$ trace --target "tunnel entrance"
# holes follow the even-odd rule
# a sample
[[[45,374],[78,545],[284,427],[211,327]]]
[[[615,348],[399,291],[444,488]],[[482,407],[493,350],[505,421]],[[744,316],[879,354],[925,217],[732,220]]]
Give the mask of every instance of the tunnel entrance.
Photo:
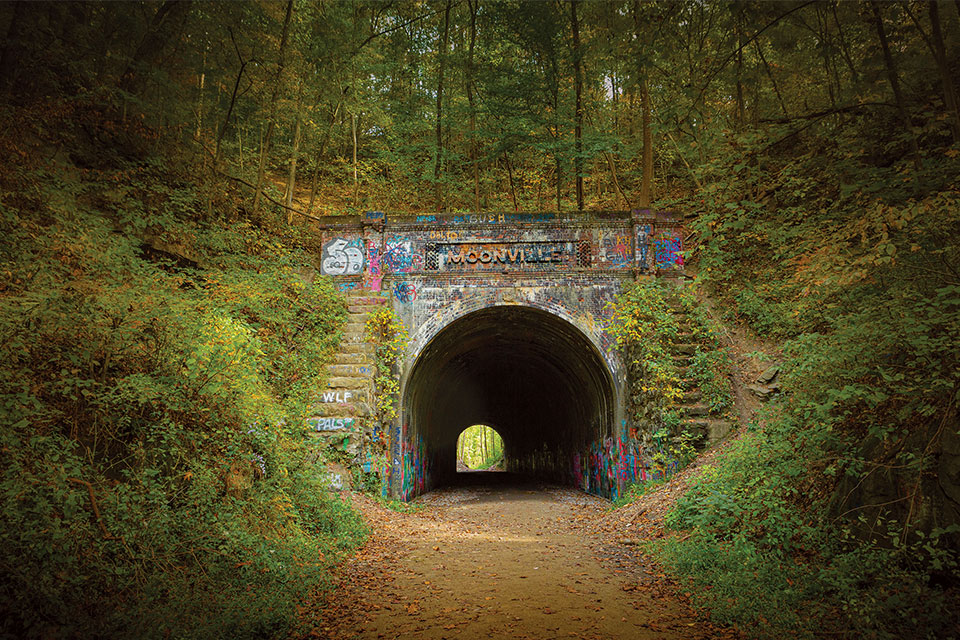
[[[580,462],[593,444],[614,434],[616,395],[614,381],[603,357],[588,337],[571,322],[541,309],[511,305],[485,308],[460,317],[445,327],[426,345],[405,378],[402,395],[401,478],[400,495],[405,499],[453,481],[457,474],[457,440],[460,433],[472,425],[495,425],[503,440],[504,470],[541,480],[565,484],[579,484]]]

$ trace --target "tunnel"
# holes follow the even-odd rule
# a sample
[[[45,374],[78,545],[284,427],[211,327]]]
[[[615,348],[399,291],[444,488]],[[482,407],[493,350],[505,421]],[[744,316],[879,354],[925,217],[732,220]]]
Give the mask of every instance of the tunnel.
[[[471,425],[482,424],[496,428],[503,440],[505,469],[531,479],[574,485],[580,453],[612,433],[616,417],[615,386],[606,362],[589,338],[573,324],[552,313],[531,307],[499,306],[478,310],[458,318],[439,331],[417,357],[403,383],[402,404],[404,463],[401,494],[404,499],[456,481],[456,450],[458,434]]]

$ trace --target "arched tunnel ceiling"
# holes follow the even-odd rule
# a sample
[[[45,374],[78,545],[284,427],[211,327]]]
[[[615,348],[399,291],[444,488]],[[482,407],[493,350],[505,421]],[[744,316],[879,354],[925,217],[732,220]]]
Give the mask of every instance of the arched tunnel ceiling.
[[[508,468],[555,478],[567,477],[571,455],[610,430],[615,406],[612,378],[602,357],[584,334],[572,324],[550,313],[528,307],[502,306],[475,311],[451,323],[432,339],[415,363],[404,387],[404,414],[409,436],[418,436],[435,462],[435,481],[441,482],[455,470],[456,439],[463,429],[474,424],[487,424],[497,429],[504,440]]]

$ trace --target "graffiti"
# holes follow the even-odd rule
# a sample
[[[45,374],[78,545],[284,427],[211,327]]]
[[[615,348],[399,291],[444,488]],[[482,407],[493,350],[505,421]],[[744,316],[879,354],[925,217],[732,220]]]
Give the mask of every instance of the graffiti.
[[[397,282],[394,287],[394,295],[399,303],[406,304],[412,303],[417,298],[417,290],[414,284],[406,282]]]
[[[331,489],[338,491],[342,491],[345,487],[342,475],[337,473],[331,472],[326,473],[326,479]]]
[[[507,305],[522,305],[549,313],[573,324],[592,343],[613,380],[620,384],[627,373],[614,340],[605,332],[613,313],[609,305],[634,272],[683,266],[681,223],[650,212],[618,212],[584,218],[556,214],[516,213],[389,215],[367,211],[349,221],[334,219],[321,228],[325,240],[319,260],[323,274],[346,276],[333,285],[349,293],[353,317],[368,309],[391,304],[413,335],[406,349],[413,362],[434,337],[452,322],[478,310]],[[539,471],[570,478],[586,491],[609,498],[621,497],[631,483],[666,477],[677,467],[669,455],[670,443],[659,443],[640,427],[608,430],[601,424],[590,426],[591,437],[577,449],[557,448],[527,453],[510,460],[513,469]],[[421,438],[420,415],[400,413],[411,421],[400,418],[374,428],[359,417],[317,417],[310,420],[310,428],[321,433],[323,443],[343,451],[383,479],[383,492],[407,500],[431,486],[431,470],[445,458],[434,439]],[[321,390],[311,397],[317,414],[367,414],[370,392],[365,384],[351,390],[336,382],[332,388]],[[342,358],[328,370],[330,376],[370,377],[370,366],[362,366],[363,358]],[[367,353],[363,336],[352,332],[343,338],[344,354]],[[360,442],[360,425],[367,429]]]
[[[422,257],[413,253],[411,247],[412,243],[409,239],[398,236],[394,236],[386,241],[386,248],[379,260],[387,267],[390,272],[395,273],[409,273],[422,265]]]
[[[568,251],[570,243],[554,243],[514,244],[465,244],[455,248],[449,248],[445,260],[445,264],[454,265],[482,265],[495,266],[499,264],[528,264],[551,263],[555,264],[562,263],[565,255]]]
[[[368,257],[367,270],[365,277],[365,285],[372,291],[379,292],[381,288],[381,282],[383,277],[380,264],[380,255],[379,248],[374,240],[367,240],[367,253]]]
[[[429,478],[429,465],[427,461],[425,441],[417,435],[414,442],[409,442],[405,437],[401,443],[401,460],[399,465],[400,475],[400,492],[403,500],[406,500],[425,491]],[[407,426],[404,431],[408,430]]]
[[[316,418],[311,418],[307,421],[311,428],[319,432],[330,431],[344,430],[353,428],[355,422],[355,418],[331,417],[318,417]]]
[[[636,259],[638,266],[641,270],[647,270],[648,241],[651,230],[650,225],[642,225],[638,227],[636,245]]]
[[[432,240],[441,240],[451,242],[456,241],[459,237],[459,232],[455,231],[437,230],[433,230],[428,233],[428,238]]]
[[[458,214],[453,216],[453,224],[509,223],[524,223],[548,221],[556,219],[556,214],[552,213],[482,213],[480,214]]]
[[[629,268],[632,263],[632,253],[630,236],[618,235],[605,238],[603,242],[604,256],[609,265],[615,268]]]
[[[656,267],[661,268],[675,268],[682,267],[684,263],[682,254],[681,237],[664,233],[654,239],[654,262]]]
[[[363,240],[359,238],[349,241],[343,238],[335,238],[323,246],[322,253],[321,273],[328,275],[352,275],[361,273],[364,266]]]

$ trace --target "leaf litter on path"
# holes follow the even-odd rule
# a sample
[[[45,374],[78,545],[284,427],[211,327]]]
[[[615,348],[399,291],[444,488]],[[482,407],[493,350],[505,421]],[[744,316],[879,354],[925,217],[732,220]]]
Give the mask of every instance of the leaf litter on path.
[[[335,640],[386,638],[420,639],[471,638],[503,638],[537,640],[552,638],[675,639],[737,638],[734,630],[719,628],[697,617],[674,583],[665,577],[636,544],[623,544],[646,536],[639,523],[623,523],[636,514],[612,515],[607,502],[571,488],[543,487],[539,491],[509,487],[440,489],[418,499],[422,509],[411,513],[397,513],[360,494],[353,498],[373,532],[367,544],[338,568],[333,591],[304,609],[305,637]]]

